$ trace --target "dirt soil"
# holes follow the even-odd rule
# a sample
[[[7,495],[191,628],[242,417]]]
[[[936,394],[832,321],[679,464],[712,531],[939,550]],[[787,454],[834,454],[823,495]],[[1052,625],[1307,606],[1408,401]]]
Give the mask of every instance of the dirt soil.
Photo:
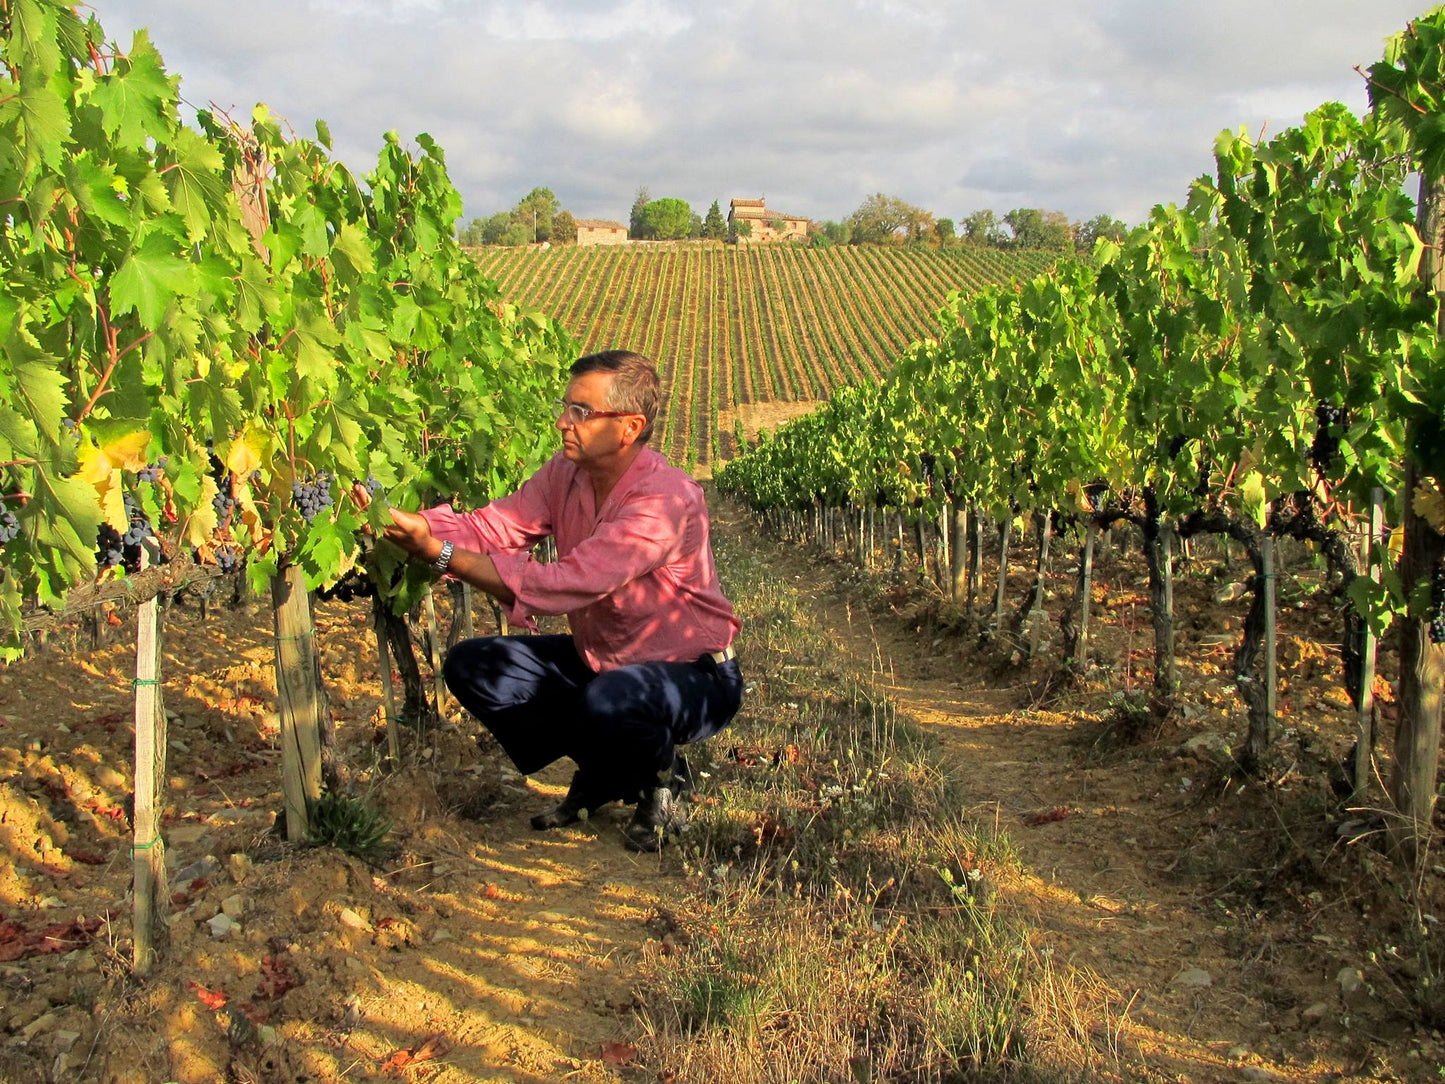
[[[457,714],[419,742],[407,735],[404,770],[380,777],[368,796],[393,819],[397,851],[374,866],[329,849],[288,849],[267,833],[281,801],[268,611],[256,603],[214,608],[206,620],[184,599],[166,616],[165,697],[171,719],[166,828],[173,911],[164,961],[144,982],[129,975],[132,617],[116,616],[107,642],[93,648],[88,630],[64,629],[0,680],[0,1081],[596,1081],[652,1079],[629,1067],[635,960],[686,887],[674,855],[636,856],[620,846],[625,810],[558,833],[532,833],[525,819],[561,796],[569,773],[559,764],[534,781],[518,778]],[[1341,813],[1327,774],[1349,745],[1349,712],[1324,647],[1332,638],[1327,609],[1311,599],[1286,609],[1283,755],[1263,782],[1237,777],[1221,750],[1241,740],[1243,720],[1225,671],[1243,603],[1219,604],[1203,575],[1179,588],[1185,712],[1131,744],[1106,724],[1110,691],[1148,681],[1142,567],[1134,557],[1101,562],[1095,666],[1084,689],[1047,704],[1036,699],[1044,666],[1008,666],[958,633],[947,606],[916,588],[877,597],[789,546],[771,550],[780,569],[825,612],[841,649],[886,660],[892,695],[933,734],[974,815],[1000,825],[1019,850],[1022,872],[1000,885],[1108,1015],[1080,1017],[1094,1044],[1116,1051],[1129,1080],[1436,1080],[1445,1052],[1411,993],[1421,974],[1400,931],[1411,902],[1438,914],[1442,869],[1430,866],[1415,892],[1368,841],[1348,844],[1369,816]],[[370,779],[387,746],[376,653],[364,602],[318,605],[323,661],[345,773]],[[747,535],[743,517],[719,510],[718,530]]]

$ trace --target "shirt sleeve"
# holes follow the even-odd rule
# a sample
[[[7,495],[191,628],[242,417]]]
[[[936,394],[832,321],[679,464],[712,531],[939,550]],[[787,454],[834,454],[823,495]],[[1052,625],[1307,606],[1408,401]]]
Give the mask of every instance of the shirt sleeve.
[[[679,494],[656,494],[631,498],[614,517],[601,522],[594,532],[558,561],[546,564],[535,561],[526,551],[492,556],[500,576],[517,598],[517,607],[533,614],[564,614],[602,600],[625,585],[673,560],[681,549],[686,530],[688,513],[686,502]]]
[[[551,463],[530,478],[514,493],[491,502],[482,509],[461,513],[456,512],[449,504],[421,511],[434,537],[451,542],[460,548],[490,555],[495,561],[500,555],[527,552],[535,543],[553,533],[552,517],[547,496]]]

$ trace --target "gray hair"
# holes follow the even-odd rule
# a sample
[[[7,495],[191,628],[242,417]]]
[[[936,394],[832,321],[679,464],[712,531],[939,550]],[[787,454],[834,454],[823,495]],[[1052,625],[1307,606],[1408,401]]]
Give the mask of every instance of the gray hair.
[[[609,409],[642,415],[646,422],[637,440],[641,443],[647,442],[652,434],[660,402],[660,380],[655,364],[645,356],[627,350],[608,350],[579,357],[570,367],[570,374],[575,377],[592,372],[607,372],[615,375],[609,389],[607,405]]]

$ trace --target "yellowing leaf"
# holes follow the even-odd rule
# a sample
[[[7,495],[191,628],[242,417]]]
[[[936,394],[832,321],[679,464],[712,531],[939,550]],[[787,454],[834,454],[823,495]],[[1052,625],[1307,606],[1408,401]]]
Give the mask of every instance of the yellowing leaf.
[[[1418,482],[1413,495],[1413,511],[1423,519],[1438,533],[1445,534],[1445,495],[1441,491],[1438,483],[1431,478]]]
[[[80,477],[98,486],[108,478],[113,471],[123,469],[136,471],[147,464],[146,451],[152,437],[148,430],[136,430],[98,446],[82,440],[82,446],[77,453],[80,464]]]
[[[218,492],[218,488],[213,478],[208,474],[202,478],[201,497],[187,524],[187,539],[193,547],[200,548],[207,545],[218,523],[218,519],[213,502]]]
[[[265,438],[248,426],[232,443],[227,454],[226,465],[239,478],[246,478],[261,465]]]
[[[1241,485],[1241,496],[1245,510],[1262,528],[1265,524],[1267,513],[1263,475],[1257,471],[1250,471],[1243,479]]]

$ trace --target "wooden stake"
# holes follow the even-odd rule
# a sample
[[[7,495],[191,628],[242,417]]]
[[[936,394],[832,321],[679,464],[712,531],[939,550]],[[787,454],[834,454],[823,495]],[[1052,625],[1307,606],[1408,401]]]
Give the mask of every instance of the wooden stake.
[[[1277,713],[1277,672],[1276,581],[1274,539],[1272,535],[1265,533],[1261,542],[1264,570],[1263,578],[1265,638],[1264,685],[1266,733],[1271,741],[1275,733]]]
[[[165,917],[168,898],[164,841],[161,834],[160,807],[166,768],[167,725],[161,694],[161,645],[157,597],[141,604],[137,612],[136,664],[134,690],[135,755],[134,788],[135,792],[132,855],[134,890],[133,925],[133,967],[138,976],[150,973],[166,933]],[[148,554],[142,545],[141,565],[144,569]]]
[[[309,809],[320,797],[322,777],[322,715],[326,710],[311,610],[303,573],[298,565],[286,565],[271,580],[275,641],[275,666],[281,736],[282,776],[288,841],[303,842],[309,833]]]
[[[965,503],[955,503],[952,507],[952,541],[950,557],[950,589],[952,598],[957,602],[964,597],[967,589],[968,508]]]
[[[437,616],[433,589],[428,588],[424,598],[424,611],[428,650],[428,659],[433,671],[433,684],[434,702],[438,721],[443,717],[446,700],[446,693],[442,663],[442,643]]]
[[[1353,769],[1354,800],[1358,801],[1367,793],[1372,775],[1373,750],[1375,741],[1374,726],[1374,685],[1378,648],[1377,637],[1367,621],[1361,663],[1361,686],[1358,697],[1357,736]],[[1377,584],[1381,581],[1381,567],[1375,558],[1375,547],[1384,541],[1383,514],[1384,493],[1382,488],[1376,486],[1371,493],[1368,534],[1365,547],[1366,574]]]
[[[383,610],[389,603],[382,598],[379,590],[373,598],[373,622],[383,694],[389,757],[395,764],[400,762],[399,736],[391,660]]]
[[[1081,601],[1078,619],[1079,626],[1074,658],[1076,673],[1083,674],[1087,668],[1089,619],[1091,606],[1092,572],[1094,549],[1098,531],[1097,525],[1091,521],[1087,526],[1080,571],[1081,583]]]

